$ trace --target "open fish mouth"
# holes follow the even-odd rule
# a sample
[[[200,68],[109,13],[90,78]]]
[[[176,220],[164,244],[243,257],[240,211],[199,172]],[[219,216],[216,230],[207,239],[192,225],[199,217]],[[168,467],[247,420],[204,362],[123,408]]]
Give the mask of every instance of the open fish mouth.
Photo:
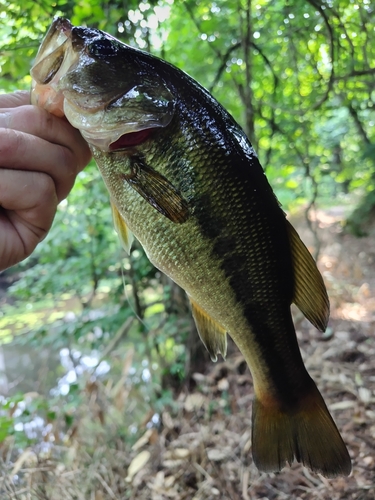
[[[31,70],[32,82],[31,102],[60,117],[65,116],[72,125],[80,130],[83,136],[90,145],[98,148],[102,151],[111,151],[120,149],[134,142],[134,138],[124,137],[132,134],[146,131],[167,126],[172,120],[174,113],[174,97],[163,81],[156,85],[150,85],[140,69],[139,73],[129,70],[134,67],[129,48],[110,35],[96,29],[73,26],[68,19],[55,18],[39,50],[34,64]]]
[[[59,91],[58,86],[61,77],[69,70],[77,56],[73,57],[73,53],[70,38],[73,26],[67,19],[55,18],[40,47],[36,57],[35,62],[31,70],[32,81],[31,102],[42,107],[53,114],[60,116],[64,116],[63,104],[64,98],[63,94]]]

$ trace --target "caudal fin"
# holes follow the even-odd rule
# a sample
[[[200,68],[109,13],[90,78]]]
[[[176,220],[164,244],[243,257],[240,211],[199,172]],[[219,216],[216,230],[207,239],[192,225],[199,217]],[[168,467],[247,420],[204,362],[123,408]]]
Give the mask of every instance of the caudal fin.
[[[252,430],[252,448],[254,463],[260,471],[269,472],[276,472],[281,470],[287,463],[291,464],[295,459],[313,471],[330,478],[342,475],[347,477],[351,471],[351,461],[347,449],[318,389],[313,385],[308,394],[303,399],[296,410],[288,411],[281,410],[274,405],[264,405],[256,396],[253,403]]]

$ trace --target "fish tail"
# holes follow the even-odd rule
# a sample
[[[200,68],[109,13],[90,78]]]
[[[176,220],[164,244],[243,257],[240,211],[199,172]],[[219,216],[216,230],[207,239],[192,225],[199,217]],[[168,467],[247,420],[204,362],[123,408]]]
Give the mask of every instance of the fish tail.
[[[258,469],[264,472],[279,472],[287,463],[291,464],[295,459],[312,470],[327,477],[348,476],[351,471],[351,460],[346,447],[317,387],[313,382],[300,402],[291,410],[280,407],[277,401],[270,398],[260,398],[255,396],[253,404],[252,429],[252,450],[254,462]]]

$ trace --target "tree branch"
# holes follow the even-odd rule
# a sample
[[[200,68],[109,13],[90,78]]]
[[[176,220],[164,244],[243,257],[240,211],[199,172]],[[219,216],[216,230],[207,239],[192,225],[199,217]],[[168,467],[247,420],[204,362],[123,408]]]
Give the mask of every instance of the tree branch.
[[[345,75],[339,76],[335,76],[335,80],[344,80],[348,79],[352,77],[370,75],[374,75],[375,73],[375,68],[367,68],[369,69],[359,70],[353,70],[349,73]]]
[[[262,117],[270,123],[273,133],[278,132],[286,138],[287,143],[291,144],[305,171],[305,176],[311,180],[312,186],[312,196],[306,208],[304,213],[307,225],[313,236],[315,248],[314,257],[317,261],[320,252],[321,244],[317,231],[317,229],[309,216],[310,212],[315,206],[318,195],[318,184],[310,169],[308,158],[296,145],[292,137],[277,124],[275,120],[270,120],[264,117]]]
[[[334,70],[335,59],[334,40],[334,33],[329,21],[328,17],[326,13],[322,7],[320,0],[307,0],[310,5],[314,7],[320,14],[326,26],[328,34],[330,49],[331,66],[331,70],[326,90],[322,98],[314,105],[312,109],[315,110],[319,108],[328,98],[331,91],[333,87],[335,73]]]
[[[249,52],[252,44],[252,29],[251,6],[251,0],[246,0],[246,6],[243,10],[241,7],[241,3],[239,1],[239,13],[241,37],[241,43],[245,65],[245,82],[242,88],[241,96],[245,111],[245,132],[252,143],[255,143],[254,124],[254,112],[253,105],[252,82],[253,75],[252,72],[253,67],[252,60],[252,54]]]
[[[241,44],[242,43],[238,42],[228,48],[227,52],[223,55],[220,55],[222,60],[221,64],[218,69],[216,73],[215,77],[208,89],[211,93],[212,92],[214,88],[218,83],[220,80],[221,76],[224,71],[226,67],[227,62],[232,52],[241,47]],[[216,55],[219,52],[215,51]],[[214,49],[211,44],[212,49],[214,50]]]
[[[359,134],[366,145],[369,146],[372,144],[364,128],[360,119],[359,118],[357,110],[353,107],[352,103],[351,102],[347,105],[349,113],[353,120],[356,126],[358,133]]]
[[[252,41],[252,45],[254,49],[256,49],[270,70],[272,74],[274,81],[274,87],[273,92],[275,92],[277,87],[279,83],[279,79],[277,75],[274,71],[271,62],[258,45]]]

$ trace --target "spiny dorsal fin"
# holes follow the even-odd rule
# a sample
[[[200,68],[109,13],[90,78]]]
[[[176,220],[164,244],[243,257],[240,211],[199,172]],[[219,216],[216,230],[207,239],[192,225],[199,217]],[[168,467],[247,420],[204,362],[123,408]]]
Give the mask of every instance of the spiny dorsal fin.
[[[111,199],[111,204],[113,220],[115,229],[119,237],[121,243],[126,252],[130,254],[131,247],[133,242],[134,238],[132,233],[127,226],[125,221],[112,200]]]
[[[292,225],[286,219],[287,228],[292,252],[294,275],[295,280],[293,301],[305,316],[315,327],[321,331],[325,331],[328,322],[330,309],[328,296],[324,282],[313,258]]]
[[[226,330],[202,309],[193,299],[189,297],[191,304],[193,317],[201,340],[207,349],[210,355],[212,361],[217,362],[217,354],[221,353],[224,359],[227,352],[227,343]]]

